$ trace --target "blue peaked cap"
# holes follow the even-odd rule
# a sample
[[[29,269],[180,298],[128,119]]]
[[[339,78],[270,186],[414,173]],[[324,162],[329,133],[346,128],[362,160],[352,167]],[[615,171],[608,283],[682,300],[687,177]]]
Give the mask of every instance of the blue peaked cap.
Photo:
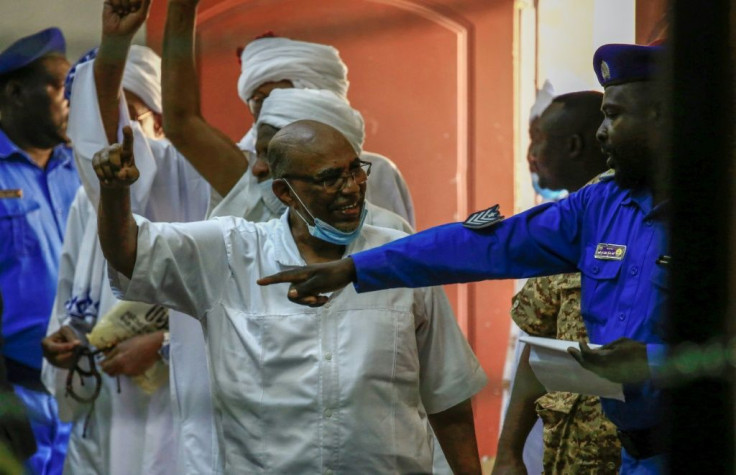
[[[58,28],[53,27],[41,31],[32,35],[21,38],[4,50],[0,55],[0,76],[22,68],[51,53],[56,53],[65,54],[66,50],[66,43],[63,34]]]
[[[598,48],[594,55],[593,64],[599,83],[604,87],[631,82],[651,80],[657,72],[664,50],[663,46],[649,46],[626,44],[607,44]]]

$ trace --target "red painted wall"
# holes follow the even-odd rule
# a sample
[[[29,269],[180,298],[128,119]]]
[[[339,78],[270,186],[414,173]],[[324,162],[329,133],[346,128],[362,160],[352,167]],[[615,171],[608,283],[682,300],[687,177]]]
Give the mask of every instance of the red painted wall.
[[[204,113],[208,120],[237,141],[252,122],[245,106],[239,99],[234,86],[240,71],[234,50],[268,29],[282,36],[331,44],[337,47],[349,68],[351,104],[363,113],[366,123],[366,149],[387,155],[399,165],[411,189],[415,202],[418,230],[466,217],[467,212],[499,203],[508,215],[513,209],[513,0],[447,0],[437,1],[379,0],[204,0],[200,3],[198,23],[198,56]],[[482,455],[495,455],[502,388],[502,373],[507,344],[509,323],[508,310],[513,287],[510,281],[447,287],[459,320],[489,377],[489,384],[475,400],[476,426]],[[160,51],[166,2],[155,2],[148,23],[149,45]]]

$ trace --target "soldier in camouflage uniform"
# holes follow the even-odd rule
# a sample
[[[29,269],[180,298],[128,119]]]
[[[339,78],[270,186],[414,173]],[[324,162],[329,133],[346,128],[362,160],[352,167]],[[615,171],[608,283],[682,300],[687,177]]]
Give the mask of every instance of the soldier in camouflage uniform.
[[[543,438],[544,448],[543,464],[545,473],[566,474],[590,473],[601,474],[618,472],[621,450],[614,425],[603,415],[599,398],[564,392],[547,393],[533,374],[528,362],[529,352],[527,347],[520,361],[503,430],[500,438],[494,474],[526,473],[521,455],[526,437],[535,421],[534,408],[544,424]],[[582,92],[558,96],[532,125],[530,132],[532,140],[529,152],[530,169],[539,174],[539,185],[545,188],[575,191],[607,167],[594,135],[601,120],[600,110],[601,93]],[[512,317],[522,330],[531,335],[577,341],[589,341],[580,311],[581,283],[580,274],[564,274],[530,279],[513,299]],[[598,181],[597,176],[590,183]]]
[[[545,448],[543,461],[545,473],[575,474],[582,473],[618,473],[621,450],[614,425],[603,415],[598,397],[562,392],[547,393],[536,400],[536,410],[544,425],[543,439]],[[553,276],[530,279],[513,299],[512,317],[522,330],[532,335],[577,341],[588,341],[587,333],[580,314],[580,299],[581,291],[580,274],[563,274]]]

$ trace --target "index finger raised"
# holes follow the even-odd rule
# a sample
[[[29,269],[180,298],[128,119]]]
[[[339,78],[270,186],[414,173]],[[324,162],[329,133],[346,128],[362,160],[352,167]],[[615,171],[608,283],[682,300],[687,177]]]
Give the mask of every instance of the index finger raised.
[[[122,162],[126,164],[132,163],[133,159],[133,149],[134,141],[133,134],[132,130],[130,126],[125,126],[122,131],[123,136],[122,147],[120,154]]]

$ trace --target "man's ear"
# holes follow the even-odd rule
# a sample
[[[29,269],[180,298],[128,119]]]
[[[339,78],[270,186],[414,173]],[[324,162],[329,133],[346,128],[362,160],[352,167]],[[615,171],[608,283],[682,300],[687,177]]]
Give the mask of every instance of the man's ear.
[[[283,179],[277,179],[279,178],[273,180],[272,186],[272,190],[274,194],[278,197],[281,202],[290,207],[293,204],[294,200],[289,187]]]
[[[23,102],[23,85],[20,81],[16,80],[10,80],[5,84],[1,93],[3,96],[3,102],[9,105],[21,105]]]
[[[569,157],[575,159],[582,156],[583,148],[583,140],[580,134],[573,134],[568,137],[567,146],[567,152]]]

